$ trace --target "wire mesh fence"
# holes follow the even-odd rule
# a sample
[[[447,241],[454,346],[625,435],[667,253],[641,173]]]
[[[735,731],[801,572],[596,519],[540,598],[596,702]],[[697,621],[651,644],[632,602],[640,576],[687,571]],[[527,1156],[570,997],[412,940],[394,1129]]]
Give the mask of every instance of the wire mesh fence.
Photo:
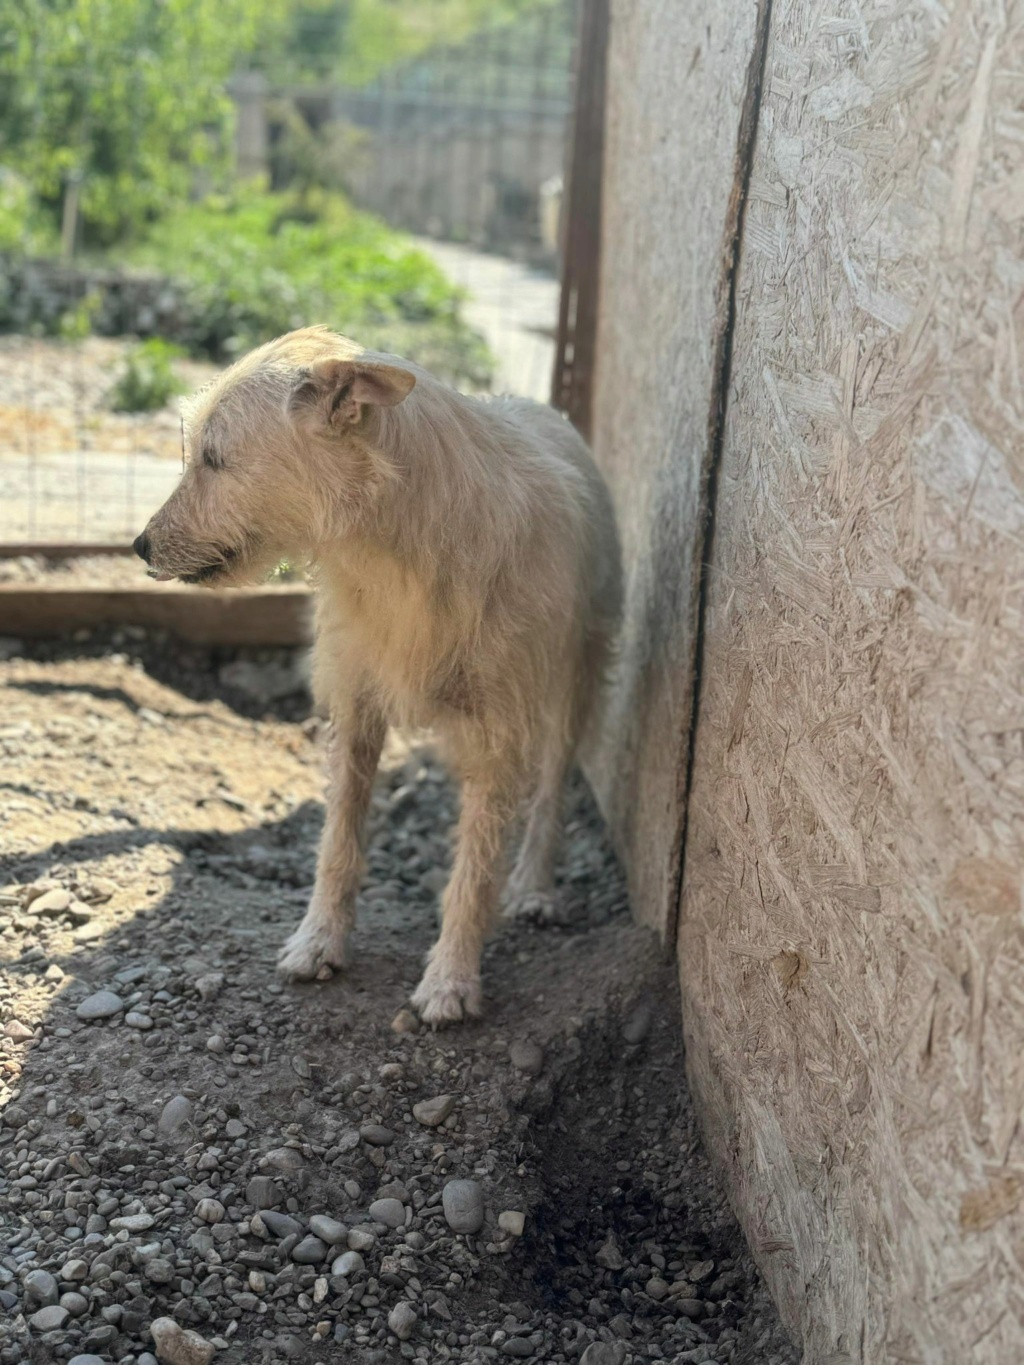
[[[559,208],[572,101],[573,46],[579,0],[542,0],[517,19],[483,25],[458,42],[444,40],[360,86],[324,71],[306,81],[266,60],[225,86],[236,106],[235,162],[238,184],[257,177],[271,190],[301,181],[310,147],[328,164],[319,167],[354,204],[404,231],[462,292],[458,326],[486,342],[488,361],[452,374],[463,386],[549,398],[558,312]],[[77,207],[90,173],[87,163],[66,174],[59,190],[61,241],[42,253],[27,230],[21,242],[0,236],[0,417],[0,545],[126,544],[173,487],[181,470],[181,434],[175,394],[145,411],[119,411],[114,390],[142,337],[190,341],[186,305],[173,277],[122,265],[115,252],[81,240]],[[191,389],[211,378],[230,354],[210,360],[182,353],[166,363],[181,387]],[[408,328],[394,327],[383,313],[368,342],[402,351]],[[345,320],[314,313],[317,292],[299,293],[291,323]],[[129,123],[137,91],[130,79],[111,87]],[[6,169],[0,139],[0,200],[26,189]],[[197,200],[211,188],[198,174],[189,196]],[[127,47],[122,57],[129,66],[146,55]]]

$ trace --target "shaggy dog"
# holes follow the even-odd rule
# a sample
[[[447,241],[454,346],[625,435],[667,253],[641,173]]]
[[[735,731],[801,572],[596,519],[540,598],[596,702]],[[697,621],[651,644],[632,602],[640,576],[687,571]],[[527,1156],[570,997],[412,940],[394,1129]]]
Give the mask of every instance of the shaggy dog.
[[[564,779],[606,671],[621,601],[619,549],[610,498],[583,442],[568,422],[550,408],[521,399],[479,400],[460,395],[409,361],[368,351],[322,327],[288,333],[241,359],[192,402],[186,422],[190,459],[179,486],[134,543],[156,578],[231,586],[259,580],[284,558],[309,561],[317,587],[313,690],[332,718],[327,809],[313,892],[305,917],[282,949],[279,966],[286,977],[307,979],[343,964],[363,867],[363,825],[388,724],[430,728],[440,737],[462,782],[455,864],[443,899],[441,932],[412,1001],[423,1020],[435,1025],[479,1014],[481,946],[499,908],[508,830],[525,807],[525,831],[508,890],[514,900],[551,888]]]

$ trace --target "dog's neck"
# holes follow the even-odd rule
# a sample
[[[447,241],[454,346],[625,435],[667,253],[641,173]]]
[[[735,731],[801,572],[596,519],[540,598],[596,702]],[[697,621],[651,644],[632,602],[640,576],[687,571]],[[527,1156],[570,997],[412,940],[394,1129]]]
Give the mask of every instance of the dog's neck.
[[[510,427],[497,406],[455,392],[421,371],[414,391],[401,405],[375,410],[367,427],[367,445],[380,464],[380,474],[358,526],[343,532],[334,543],[320,546],[318,559],[348,558],[352,529],[361,542],[387,554],[428,585],[441,579],[452,585],[472,578],[483,585],[508,552],[524,525],[531,462],[528,452],[510,449]]]

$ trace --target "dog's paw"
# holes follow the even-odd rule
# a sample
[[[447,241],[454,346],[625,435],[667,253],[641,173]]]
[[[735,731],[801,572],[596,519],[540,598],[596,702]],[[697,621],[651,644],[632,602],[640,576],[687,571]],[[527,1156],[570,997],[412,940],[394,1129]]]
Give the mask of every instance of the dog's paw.
[[[545,892],[534,891],[517,894],[510,887],[503,900],[503,916],[506,920],[523,922],[540,925],[564,925],[570,921],[570,915],[562,895],[553,889]]]
[[[281,948],[277,965],[279,974],[289,980],[311,980],[323,976],[325,969],[338,969],[344,965],[346,958],[346,934],[343,928],[324,922],[308,923],[304,921]]]
[[[448,1024],[479,1016],[482,1010],[482,992],[479,978],[461,978],[446,976],[434,972],[429,967],[412,997],[412,1004],[422,1021],[436,1028]]]

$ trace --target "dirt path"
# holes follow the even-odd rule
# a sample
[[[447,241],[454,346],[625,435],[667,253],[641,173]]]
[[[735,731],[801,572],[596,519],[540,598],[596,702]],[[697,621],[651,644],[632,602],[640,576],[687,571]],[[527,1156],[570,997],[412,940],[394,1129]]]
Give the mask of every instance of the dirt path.
[[[207,656],[134,640],[118,655],[96,649],[0,662],[0,953],[0,1364],[154,1365],[154,1323],[168,1362],[218,1363],[534,1360],[604,1365],[658,1361],[785,1365],[795,1360],[700,1150],[681,1066],[672,968],[626,914],[622,881],[582,786],[574,791],[560,876],[564,896],[556,923],[508,925],[494,940],[485,959],[486,1019],[450,1033],[421,1032],[403,1008],[433,934],[434,908],[446,865],[454,796],[430,757],[393,745],[375,798],[368,873],[351,970],[311,987],[284,987],[273,978],[275,951],[304,908],[321,814],[319,747],[301,695],[279,702],[278,718],[248,719],[244,693],[225,693]],[[183,1330],[199,1334],[190,1356]]]

